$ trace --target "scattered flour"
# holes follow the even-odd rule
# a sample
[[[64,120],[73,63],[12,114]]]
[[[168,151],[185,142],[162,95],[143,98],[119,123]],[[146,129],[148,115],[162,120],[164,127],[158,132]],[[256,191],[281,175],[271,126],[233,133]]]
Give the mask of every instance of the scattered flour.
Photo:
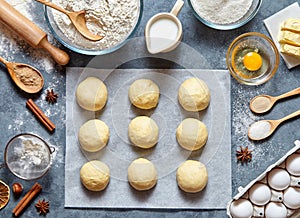
[[[55,63],[49,54],[45,51],[41,49],[32,48],[21,38],[16,34],[9,28],[0,23],[0,55],[9,61],[19,62],[26,63],[32,62],[36,68],[40,70],[41,72],[52,73],[54,68]],[[8,2],[22,14],[30,20],[34,22],[34,17],[32,12],[32,8],[34,4],[40,4],[33,0],[11,0]],[[49,42],[54,39],[48,34]],[[17,59],[15,58],[21,56],[22,57]]]
[[[97,35],[104,36],[102,40],[94,42],[83,37],[75,28],[67,16],[60,12],[53,10],[54,19],[56,22],[59,28],[70,41],[80,47],[101,50],[115,46],[121,42],[130,34],[136,24],[139,12],[139,0],[100,0],[96,1],[90,0],[81,0],[77,1],[71,0],[54,0],[53,2],[70,11],[76,11],[85,10],[86,12],[85,18],[86,18],[88,30]]]
[[[244,91],[242,86],[238,86],[232,95],[235,96],[232,100],[232,137],[232,141],[235,141],[236,144],[233,144],[233,151],[239,150],[240,146],[244,147],[248,146],[249,149],[253,151],[252,160],[253,158],[252,164],[256,159],[257,151],[260,147],[255,146],[255,145],[250,139],[249,141],[247,135],[249,126],[257,120],[257,116],[250,111],[249,105],[249,101],[244,99],[250,99],[254,96],[258,95],[259,91],[252,90]],[[238,166],[238,172],[243,172],[244,168],[245,169],[243,165],[239,164]],[[261,150],[257,152],[260,154],[264,154],[264,151]]]
[[[21,120],[16,120],[14,121],[15,125],[20,126],[21,126],[25,123]]]
[[[41,95],[35,99],[36,104],[42,109],[51,120],[55,117],[61,122],[59,123],[55,123],[59,129],[62,129],[65,124],[65,95],[59,95],[58,102],[54,105],[50,105],[45,100],[46,90],[53,88],[56,93],[61,89],[60,93],[64,93],[65,80],[64,71],[58,66],[56,64],[48,52],[41,49],[34,48],[29,45],[12,30],[1,23],[0,24],[0,55],[7,60],[17,62],[26,63],[31,65],[38,69],[44,75],[45,85]],[[6,114],[9,118],[9,122],[6,124],[6,128],[9,134],[18,134],[21,132],[29,132],[33,130],[31,129],[40,125],[36,119],[35,119],[30,111],[25,109],[25,105],[17,101],[10,106],[12,109]],[[43,6],[35,0],[9,0],[8,2],[27,18],[35,23],[44,31],[48,34],[48,39],[51,44],[58,46],[59,44],[51,35],[42,12],[37,15],[36,11],[41,10]],[[57,167],[61,167],[61,165],[64,161],[64,152],[59,148],[65,146],[60,139],[54,138],[58,135],[51,135],[51,137],[55,142],[56,146],[51,145],[51,147],[55,147],[56,152],[52,153],[52,160],[56,159],[53,166]],[[25,110],[20,112],[20,108]],[[4,71],[4,67],[0,70]],[[36,158],[34,161],[38,161]]]
[[[239,20],[240,19],[247,13],[251,6],[253,0],[192,0],[191,2],[196,12],[203,18],[213,23],[220,24],[228,24],[233,23]]]
[[[0,24],[0,55],[4,58],[9,61],[25,63],[29,64],[36,68],[43,74],[47,73],[51,77],[50,81],[45,80],[45,88],[46,90],[48,81],[49,86],[53,88],[57,87],[63,80],[63,75],[52,72],[55,70],[55,63],[51,56],[45,51],[41,49],[33,48],[28,44],[13,31],[9,28],[1,23]],[[32,8],[34,4],[40,4],[33,0],[11,0],[8,2],[22,14],[30,20],[34,22],[35,17],[36,18],[32,12]],[[24,115],[20,114],[15,118],[14,123],[8,125],[8,129],[12,129],[15,131],[23,130],[24,126],[24,121],[23,123]],[[54,113],[59,114],[65,115],[59,110]],[[48,34],[49,42],[54,39]],[[42,28],[40,24],[38,26]]]

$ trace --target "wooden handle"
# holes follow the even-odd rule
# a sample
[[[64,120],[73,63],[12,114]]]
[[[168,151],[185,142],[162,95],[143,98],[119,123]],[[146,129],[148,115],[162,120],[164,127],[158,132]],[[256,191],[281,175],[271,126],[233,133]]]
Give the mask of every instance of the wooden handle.
[[[48,42],[47,37],[44,37],[40,42],[38,45],[38,47],[40,47],[48,51],[56,62],[61,65],[66,65],[69,61],[69,55],[65,52],[54,46]]]
[[[277,100],[281,99],[295,95],[300,94],[300,87],[297,88],[281,95],[275,98],[277,98]]]
[[[48,6],[53,8],[63,13],[68,14],[68,10],[67,12],[64,8],[62,8],[50,1],[46,0],[36,0],[36,1]]]
[[[291,119],[295,117],[300,115],[300,110],[299,110],[295,112],[280,119],[278,121],[281,123],[289,119]]]
[[[27,18],[23,15],[19,13],[16,9],[5,1],[4,0],[0,0],[0,20],[19,35],[25,39],[31,46],[36,47],[40,41],[40,40],[46,36],[46,33],[44,32],[32,22]]]
[[[61,50],[51,45],[47,40],[47,34],[27,18],[16,10],[14,7],[9,4],[4,0],[0,0],[0,20],[8,27],[13,30],[33,47],[41,47],[47,50],[52,56],[57,63],[64,65],[68,63],[69,59],[68,54]]]
[[[4,59],[4,58],[0,56],[0,62],[1,62],[6,65],[8,62],[8,61]]]

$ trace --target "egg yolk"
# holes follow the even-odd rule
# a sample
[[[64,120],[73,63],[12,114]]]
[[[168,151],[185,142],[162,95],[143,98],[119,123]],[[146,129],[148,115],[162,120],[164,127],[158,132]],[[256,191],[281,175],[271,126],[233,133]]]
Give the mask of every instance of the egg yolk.
[[[255,71],[261,68],[262,64],[262,59],[260,55],[258,53],[254,52],[250,52],[246,54],[243,59],[243,63],[247,70],[248,69],[250,71]]]

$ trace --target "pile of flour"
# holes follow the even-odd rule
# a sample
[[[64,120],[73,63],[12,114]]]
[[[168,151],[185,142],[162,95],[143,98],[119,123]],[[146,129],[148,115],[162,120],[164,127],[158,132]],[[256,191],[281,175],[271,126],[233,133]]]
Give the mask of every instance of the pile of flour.
[[[96,0],[98,1],[90,0],[54,0],[53,2],[62,7],[70,11],[76,11],[85,10],[86,12],[85,18],[86,18],[88,29],[93,33],[104,37],[102,40],[94,42],[83,37],[75,28],[67,16],[60,12],[53,10],[54,19],[58,27],[69,40],[74,44],[80,47],[97,50],[101,50],[112,47],[118,44],[126,38],[131,32],[137,21],[139,13],[139,0]]]
[[[28,168],[32,168],[35,166],[40,167],[38,166],[44,165],[46,168],[50,162],[50,160],[49,151],[47,150],[45,145],[38,143],[40,142],[35,142],[30,139],[24,139],[19,147],[16,146],[14,149],[15,155],[19,157],[18,161],[20,165],[22,165],[25,169]]]
[[[228,24],[233,23],[237,21],[243,17],[248,11],[250,8],[252,4],[253,0],[191,0],[191,2],[196,12],[204,19],[213,23],[220,24]]]

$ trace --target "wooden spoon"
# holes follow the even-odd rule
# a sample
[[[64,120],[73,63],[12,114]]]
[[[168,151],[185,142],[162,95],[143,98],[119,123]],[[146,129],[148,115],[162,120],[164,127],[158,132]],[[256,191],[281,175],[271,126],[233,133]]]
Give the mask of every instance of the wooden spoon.
[[[254,113],[258,113],[258,114],[267,112],[268,111],[272,108],[276,101],[285,98],[295,95],[300,94],[300,87],[276,97],[271,96],[267,95],[260,95],[253,98],[250,102],[250,108]]]
[[[300,115],[300,110],[297,111],[280,119],[276,120],[262,120],[254,123],[249,127],[248,132],[248,137],[253,140],[261,140],[266,138],[270,136],[282,122]]]
[[[19,88],[26,92],[31,94],[39,92],[43,87],[44,85],[44,79],[41,73],[35,68],[27,64],[10,62],[1,57],[0,58],[0,62],[1,62],[6,66],[9,73],[12,79]]]
[[[95,41],[101,40],[104,37],[96,35],[95,35],[89,31],[89,30],[86,25],[85,14],[85,10],[74,12],[69,11],[62,8],[52,2],[48,0],[35,0],[41,3],[59,11],[67,15],[77,30],[85,37],[90,40]]]

